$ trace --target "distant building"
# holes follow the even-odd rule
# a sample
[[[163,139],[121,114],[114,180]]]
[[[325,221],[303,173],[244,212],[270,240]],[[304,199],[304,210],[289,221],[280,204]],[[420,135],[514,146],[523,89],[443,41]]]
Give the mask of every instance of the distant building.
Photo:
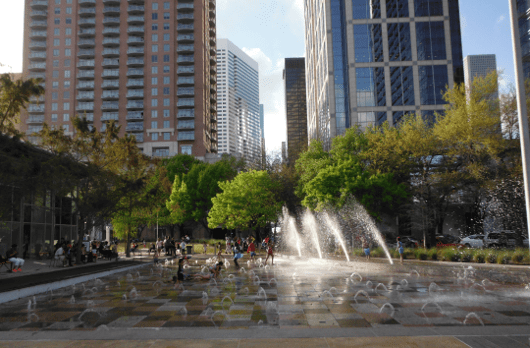
[[[264,138],[264,105],[262,104],[259,105],[260,109],[260,120],[261,138],[265,139]]]
[[[218,70],[217,74],[219,105],[218,109],[219,121],[218,137],[219,143],[219,153],[238,154],[249,160],[257,159],[261,154],[260,110],[259,97],[259,76],[258,63],[227,39],[218,39],[217,52]]]
[[[473,81],[476,77],[486,77],[490,73],[497,70],[496,60],[496,56],[493,54],[486,54],[484,55],[469,55],[464,58],[464,66],[465,84],[468,88],[472,85]]]
[[[288,161],[294,163],[300,153],[308,143],[307,122],[306,82],[305,75],[305,58],[285,58],[285,68],[283,72],[283,77],[285,84],[285,100],[286,110],[287,132],[287,157]]]
[[[459,6],[459,0],[304,0],[305,14],[307,103],[308,113],[308,139],[320,139],[328,150],[333,137],[344,134],[348,128],[358,125],[362,128],[374,124],[379,125],[386,121],[395,126],[406,113],[417,113],[427,118],[432,117],[433,113],[443,111],[445,102],[442,97],[442,92],[456,83],[464,83]]]
[[[281,150],[282,162],[286,162],[287,160],[287,146],[286,142],[282,142],[281,146]]]

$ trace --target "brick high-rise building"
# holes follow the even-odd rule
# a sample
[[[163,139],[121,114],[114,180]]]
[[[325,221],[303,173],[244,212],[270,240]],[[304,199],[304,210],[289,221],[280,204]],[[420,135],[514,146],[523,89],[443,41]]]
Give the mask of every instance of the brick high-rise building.
[[[72,134],[71,120],[74,115],[86,116],[98,130],[104,129],[108,120],[118,120],[122,134],[133,134],[146,155],[168,156],[180,153],[187,153],[200,157],[217,152],[216,21],[216,0],[26,0],[25,7],[24,55],[23,70],[24,77],[40,77],[44,79],[45,95],[39,100],[33,99],[22,119],[21,129],[29,135],[41,129],[43,123],[64,128],[66,132]]]

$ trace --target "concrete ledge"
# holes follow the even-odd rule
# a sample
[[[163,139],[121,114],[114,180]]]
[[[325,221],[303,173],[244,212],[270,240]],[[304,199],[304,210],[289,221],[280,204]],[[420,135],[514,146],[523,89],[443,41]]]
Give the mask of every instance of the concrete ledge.
[[[4,303],[46,292],[46,291],[55,290],[73,285],[79,283],[111,275],[113,274],[131,270],[138,268],[147,266],[149,264],[140,264],[142,265],[137,265],[113,269],[97,273],[93,273],[77,277],[48,283],[15,290],[4,292],[0,294],[0,303]],[[12,280],[16,282],[16,278]]]

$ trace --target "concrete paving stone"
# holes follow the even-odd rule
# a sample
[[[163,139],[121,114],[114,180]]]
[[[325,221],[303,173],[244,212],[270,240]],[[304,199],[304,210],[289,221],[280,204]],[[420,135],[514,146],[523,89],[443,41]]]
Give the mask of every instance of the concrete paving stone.
[[[124,316],[111,322],[106,326],[111,327],[131,327],[135,325],[139,322],[145,319],[148,316]]]
[[[468,348],[468,346],[457,339],[452,337],[368,337],[364,338],[325,338],[330,348],[338,348],[351,347],[360,348],[362,347],[399,348]]]
[[[361,319],[362,317],[363,316],[358,313],[354,312],[350,313],[336,313],[332,312],[332,313],[336,320],[343,319]]]

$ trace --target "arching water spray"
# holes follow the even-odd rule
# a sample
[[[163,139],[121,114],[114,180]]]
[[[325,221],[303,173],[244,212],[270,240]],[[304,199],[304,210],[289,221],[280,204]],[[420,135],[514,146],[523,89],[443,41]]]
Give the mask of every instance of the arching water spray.
[[[303,217],[303,224],[305,228],[305,229],[309,230],[310,233],[312,237],[320,259],[322,259],[322,254],[319,241],[318,234],[318,225],[316,219],[313,214],[309,209],[307,209]]]
[[[331,218],[327,212],[324,212],[324,219],[326,223],[330,228],[333,233],[338,240],[343,250],[348,262],[350,261],[350,258],[343,239],[342,234],[340,231],[339,225],[335,219]]]

